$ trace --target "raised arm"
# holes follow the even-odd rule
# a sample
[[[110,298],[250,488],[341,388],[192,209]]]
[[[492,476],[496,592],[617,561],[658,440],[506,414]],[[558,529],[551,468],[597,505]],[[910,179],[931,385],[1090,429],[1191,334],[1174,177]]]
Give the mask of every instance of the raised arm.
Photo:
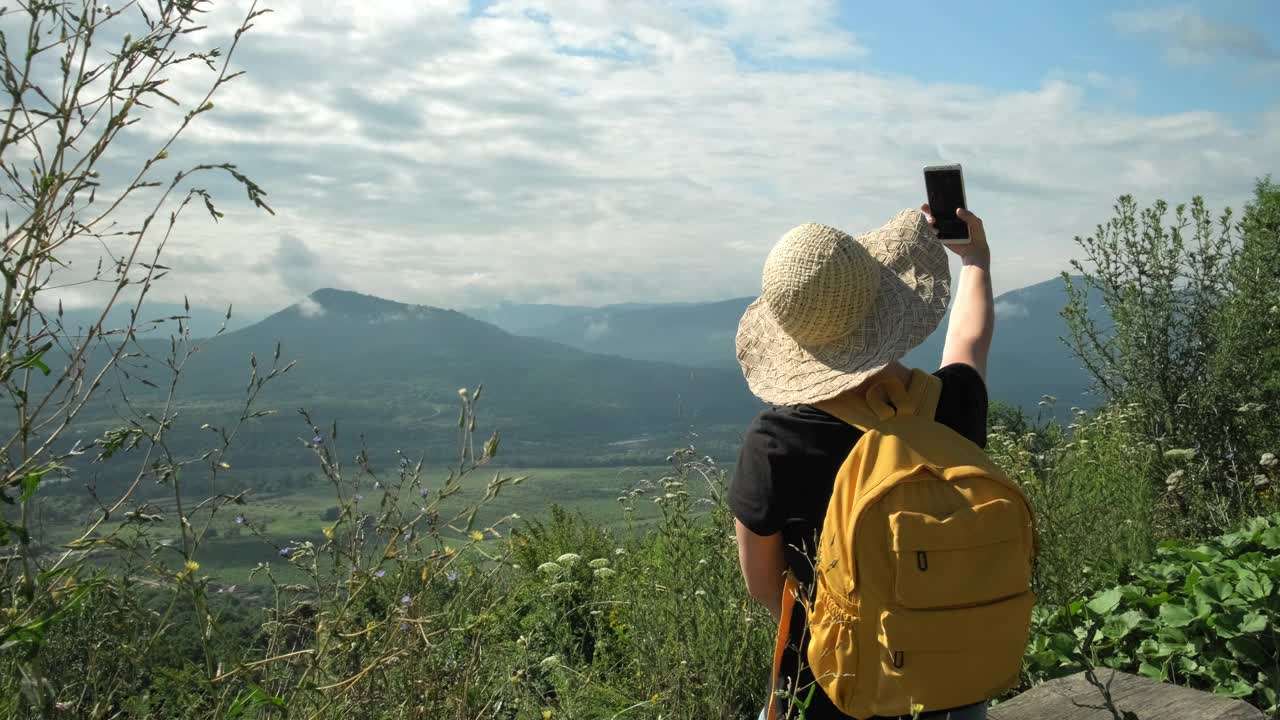
[[[975,368],[985,380],[987,361],[994,331],[994,305],[990,269],[990,252],[981,218],[966,210],[958,209],[956,215],[968,225],[970,240],[969,244],[950,244],[946,246],[961,258],[962,270],[953,292],[953,302],[941,362],[942,366],[957,363],[967,364]],[[927,204],[921,208],[932,224],[933,219]]]

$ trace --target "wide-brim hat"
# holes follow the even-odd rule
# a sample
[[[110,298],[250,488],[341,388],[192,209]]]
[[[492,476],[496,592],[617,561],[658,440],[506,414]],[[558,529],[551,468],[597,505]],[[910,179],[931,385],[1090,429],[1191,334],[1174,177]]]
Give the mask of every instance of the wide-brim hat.
[[[740,322],[736,339],[737,358],[752,393],[774,406],[822,402],[853,388],[924,341],[938,326],[950,299],[950,271],[945,249],[922,213],[917,210],[903,210],[882,227],[855,238],[836,228],[812,223],[799,226],[787,232],[771,251],[765,263],[761,296],[747,308]]]

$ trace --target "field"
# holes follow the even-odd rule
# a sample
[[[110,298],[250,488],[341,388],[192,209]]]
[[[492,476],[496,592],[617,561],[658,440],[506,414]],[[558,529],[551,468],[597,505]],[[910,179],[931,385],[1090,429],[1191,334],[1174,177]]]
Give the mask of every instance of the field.
[[[645,526],[660,516],[656,506],[648,502],[637,503],[635,512],[624,515],[618,497],[669,475],[671,468],[660,466],[636,467],[546,468],[490,467],[465,477],[462,491],[448,501],[447,507],[456,510],[480,500],[494,474],[527,478],[517,486],[507,487],[477,515],[476,526],[483,528],[506,516],[519,515],[513,523],[545,517],[550,507],[557,504],[603,526],[622,531],[627,525]],[[306,540],[322,545],[324,528],[332,524],[338,503],[332,485],[318,477],[312,487],[277,493],[247,492],[244,505],[228,505],[215,514],[199,514],[196,529],[208,527],[197,555],[202,568],[224,583],[242,585],[251,583],[250,572],[257,564],[281,560],[280,549]],[[180,539],[171,519],[177,514],[172,497],[148,501],[147,514],[162,516],[163,520],[126,527],[120,538],[131,541],[145,535],[153,546],[163,547]],[[40,539],[52,550],[78,536],[84,528],[79,520],[46,521]],[[381,503],[391,500],[386,489],[368,484],[356,503],[368,512],[375,512]],[[424,484],[430,491],[444,483],[448,470],[426,471]],[[126,522],[122,512],[96,532],[105,536]],[[398,495],[401,502],[416,502],[418,493],[405,490]],[[44,503],[59,503],[59,496],[50,496]],[[455,532],[462,541],[464,532]]]

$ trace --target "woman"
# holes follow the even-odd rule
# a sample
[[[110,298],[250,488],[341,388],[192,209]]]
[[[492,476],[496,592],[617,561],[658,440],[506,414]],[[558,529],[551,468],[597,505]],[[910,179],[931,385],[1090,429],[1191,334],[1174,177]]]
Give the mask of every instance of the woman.
[[[766,261],[762,296],[745,312],[737,337],[738,358],[752,392],[772,406],[758,416],[747,431],[730,488],[729,505],[735,516],[741,569],[750,594],[780,620],[785,572],[790,571],[803,588],[812,583],[815,550],[837,471],[863,433],[821,409],[823,403],[861,392],[886,376],[908,382],[912,372],[899,360],[932,333],[945,313],[950,293],[950,274],[943,244],[937,239],[928,205],[903,211],[884,226],[856,239],[834,228],[810,224],[793,229],[774,248]],[[994,322],[989,250],[981,219],[966,210],[957,211],[971,235],[969,244],[946,246],[961,258],[962,266],[940,366],[934,374],[943,382],[935,419],[985,447],[988,398],[984,379]],[[779,717],[806,702],[805,719],[848,718],[836,708],[801,662],[806,650],[804,609],[797,603],[779,677],[795,678],[794,701],[778,704]],[[986,717],[985,704],[924,713],[921,718],[980,720]]]

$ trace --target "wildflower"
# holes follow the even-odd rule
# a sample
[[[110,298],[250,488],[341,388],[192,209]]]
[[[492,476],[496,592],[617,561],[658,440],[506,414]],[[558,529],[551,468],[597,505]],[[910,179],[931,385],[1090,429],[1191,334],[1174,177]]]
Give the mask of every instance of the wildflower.
[[[447,556],[451,556],[455,554],[456,550],[450,546],[446,545],[443,550],[444,554]]]
[[[420,496],[424,497],[428,495],[428,490],[425,488],[420,488],[419,491]]]
[[[602,567],[594,570],[594,575],[598,578],[607,579],[616,575],[617,573],[613,569],[606,567]]]
[[[1262,455],[1260,459],[1260,465],[1267,468],[1276,467],[1280,462],[1280,461],[1274,453],[1267,452]]]
[[[446,577],[449,582],[456,582],[459,576],[458,572],[450,570],[446,573]]]
[[[550,720],[553,716],[553,712],[547,708],[542,711],[542,716],[543,720]]]
[[[332,540],[334,536],[334,527],[324,527],[322,531],[326,538]]]
[[[620,547],[615,549],[615,555],[620,556],[624,555],[626,554],[626,550]]]
[[[537,568],[539,572],[546,574],[556,574],[562,571],[562,567],[554,562],[547,562],[542,564]]]
[[[401,599],[401,603],[404,604],[409,604],[411,601],[411,597],[408,595],[404,595]]]
[[[222,469],[228,469],[228,471],[231,467],[229,463],[222,461],[218,463],[218,467]]]
[[[1270,484],[1270,479],[1264,475],[1259,474],[1253,476],[1252,481],[1254,486],[1260,488],[1265,487]]]
[[[590,561],[589,566],[594,569],[606,568],[610,564],[608,559],[602,557]]]
[[[577,583],[572,581],[565,582],[560,582],[553,584],[550,588],[552,592],[557,592],[568,591],[576,587]]]
[[[381,578],[385,576],[386,570],[380,568],[373,573],[374,577]]]
[[[699,589],[695,591],[694,595],[697,597],[705,597],[706,595],[706,591],[702,589]]]
[[[555,561],[563,565],[571,566],[581,560],[580,555],[573,553],[564,553]]]
[[[382,486],[380,482],[381,481],[375,481],[374,484],[374,488],[379,490]]]
[[[472,541],[479,542],[484,539],[484,535],[481,531],[475,530],[470,533],[470,537]]]
[[[240,525],[244,524],[245,518],[241,515],[237,515],[234,519],[235,524]]]
[[[323,439],[321,435],[317,434],[312,439],[312,444],[319,445],[323,443]]]
[[[560,658],[556,655],[549,655],[540,662],[540,666],[544,668],[554,668],[560,664]]]
[[[353,497],[357,502],[361,501],[363,499],[363,495],[361,494],[357,494]]]
[[[199,563],[193,560],[188,560],[184,562],[184,566],[187,572],[195,572],[200,568]]]
[[[286,546],[279,549],[279,554],[284,557],[288,557],[292,551],[292,548]]]
[[[704,558],[699,560],[699,565],[707,565],[708,561]]]

